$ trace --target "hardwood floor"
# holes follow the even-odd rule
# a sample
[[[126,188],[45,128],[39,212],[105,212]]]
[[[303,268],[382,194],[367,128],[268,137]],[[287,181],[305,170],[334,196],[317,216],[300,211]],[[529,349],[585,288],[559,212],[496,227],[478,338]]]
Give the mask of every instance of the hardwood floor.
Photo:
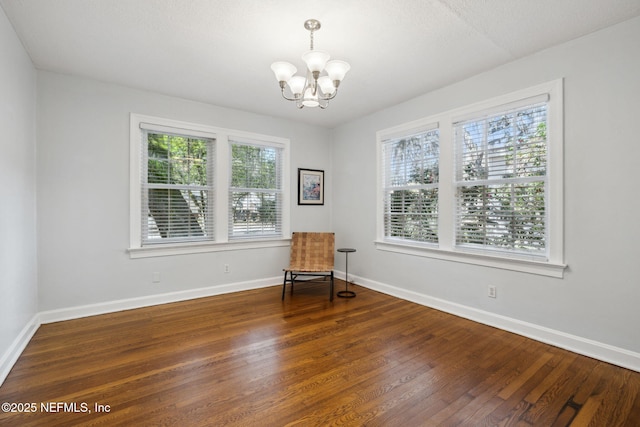
[[[640,374],[354,285],[357,298],[328,301],[326,284],[304,284],[282,302],[279,286],[61,322],[41,326],[0,389],[0,402],[12,402],[16,412],[0,412],[0,425],[23,426],[113,425],[244,426],[426,426],[437,425],[486,426],[640,426]]]

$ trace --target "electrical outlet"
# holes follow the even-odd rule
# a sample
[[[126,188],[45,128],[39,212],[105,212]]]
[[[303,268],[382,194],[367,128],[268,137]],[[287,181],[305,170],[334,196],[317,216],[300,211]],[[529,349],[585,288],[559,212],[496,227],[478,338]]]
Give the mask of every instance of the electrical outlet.
[[[496,298],[497,296],[497,287],[495,286],[490,285],[489,287],[488,285],[488,297],[492,298]]]
[[[224,273],[230,273],[230,268],[229,264],[224,264]]]
[[[153,272],[152,275],[152,282],[155,283],[160,283],[161,279],[160,278],[160,272]]]

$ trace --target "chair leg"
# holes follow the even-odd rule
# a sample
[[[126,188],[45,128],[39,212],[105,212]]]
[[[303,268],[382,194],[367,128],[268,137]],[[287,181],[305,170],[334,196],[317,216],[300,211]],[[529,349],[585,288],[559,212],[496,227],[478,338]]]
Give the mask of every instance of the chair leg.
[[[333,271],[331,271],[330,280],[330,302],[332,302],[334,297],[334,275]]]
[[[298,275],[294,275],[293,272],[290,272],[290,279],[291,285],[290,290],[290,294],[293,295],[295,279],[297,276]]]
[[[284,300],[287,280],[291,283],[290,293],[293,294],[293,291],[295,280],[296,275],[291,271],[285,271],[283,285],[282,300]],[[287,279],[287,273],[289,273],[289,279]]]
[[[284,300],[285,294],[286,285],[287,277],[287,271],[285,271],[284,276],[283,286],[282,295],[282,300]]]

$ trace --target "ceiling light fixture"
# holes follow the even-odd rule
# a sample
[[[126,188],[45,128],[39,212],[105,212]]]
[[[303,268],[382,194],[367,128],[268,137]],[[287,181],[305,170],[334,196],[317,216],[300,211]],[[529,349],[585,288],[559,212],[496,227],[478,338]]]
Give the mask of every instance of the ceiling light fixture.
[[[279,83],[283,98],[290,101],[295,101],[298,108],[309,107],[319,107],[324,110],[328,105],[328,101],[336,97],[338,87],[351,67],[348,63],[340,60],[333,60],[329,61],[330,55],[324,51],[314,50],[314,31],[319,30],[321,26],[320,22],[314,19],[310,19],[304,22],[304,27],[310,31],[310,50],[302,55],[302,59],[306,63],[307,69],[306,77],[296,76],[297,67],[287,62],[275,62],[271,66]],[[289,97],[284,93],[287,85],[293,97]],[[320,76],[325,71],[326,75]]]

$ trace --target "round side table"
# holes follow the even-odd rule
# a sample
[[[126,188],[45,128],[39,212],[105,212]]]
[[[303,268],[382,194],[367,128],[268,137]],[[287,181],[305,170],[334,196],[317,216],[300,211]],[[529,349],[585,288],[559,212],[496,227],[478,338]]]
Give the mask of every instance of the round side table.
[[[348,285],[348,254],[352,252],[356,252],[356,249],[350,248],[338,248],[337,251],[345,254],[345,291],[338,291],[337,294],[338,297],[347,298],[352,298],[356,296],[356,293],[347,289]]]

